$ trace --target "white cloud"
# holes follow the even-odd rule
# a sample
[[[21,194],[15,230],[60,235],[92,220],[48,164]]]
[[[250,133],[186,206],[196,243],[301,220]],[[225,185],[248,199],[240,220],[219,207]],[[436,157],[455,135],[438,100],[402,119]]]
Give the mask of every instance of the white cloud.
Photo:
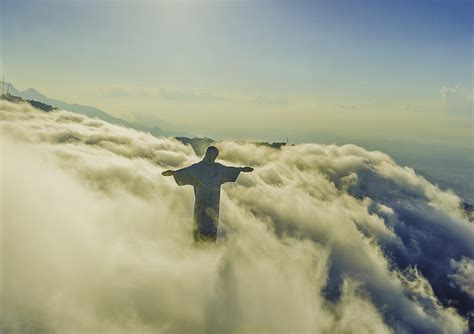
[[[199,159],[190,148],[171,138],[159,138],[64,111],[43,113],[26,106],[0,102],[0,127],[2,154],[2,228],[0,328],[12,332],[91,333],[224,332],[277,332],[347,333],[436,332],[463,333],[468,325],[461,315],[468,305],[448,307],[447,300],[466,300],[466,290],[445,288],[459,285],[462,270],[451,261],[474,258],[474,229],[460,209],[459,199],[452,193],[443,192],[407,168],[402,168],[383,152],[371,152],[354,145],[341,146],[308,144],[284,147],[280,150],[252,144],[229,142],[218,143],[225,164],[255,166],[255,172],[241,175],[236,184],[224,186],[221,202],[221,228],[228,238],[217,245],[194,246],[191,235],[193,192],[190,188],[176,186],[173,180],[160,175],[162,170],[186,165]]]
[[[462,85],[457,85],[452,87],[442,87],[440,91],[441,97],[441,101],[444,107],[450,110],[457,112],[464,112],[472,115],[473,99],[472,95],[468,93]]]
[[[462,257],[460,261],[451,260],[451,266],[454,268],[455,272],[454,274],[450,275],[456,285],[458,285],[461,289],[467,293],[472,297],[474,297],[474,260],[466,257]]]

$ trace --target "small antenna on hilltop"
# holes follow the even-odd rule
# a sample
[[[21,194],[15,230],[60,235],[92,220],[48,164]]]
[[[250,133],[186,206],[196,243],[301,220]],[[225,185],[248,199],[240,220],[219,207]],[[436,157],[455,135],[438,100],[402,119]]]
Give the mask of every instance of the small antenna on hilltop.
[[[4,74],[2,74],[2,98],[5,94],[5,87]]]
[[[287,146],[289,143],[289,138],[287,136],[286,141]]]

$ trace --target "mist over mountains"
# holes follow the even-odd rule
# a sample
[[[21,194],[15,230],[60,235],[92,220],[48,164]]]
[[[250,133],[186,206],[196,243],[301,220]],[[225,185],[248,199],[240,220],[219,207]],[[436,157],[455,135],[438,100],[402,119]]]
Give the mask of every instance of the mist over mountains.
[[[165,169],[182,167],[200,159],[191,146],[172,138],[159,137],[60,109],[46,113],[27,105],[0,101],[0,140],[2,153],[2,200],[1,307],[0,328],[8,333],[98,333],[103,332],[124,333],[191,332],[196,333],[249,332],[374,333],[466,333],[471,327],[474,308],[474,226],[469,220],[457,195],[440,189],[408,167],[402,167],[386,154],[353,145],[298,144],[276,147],[229,141],[217,142],[223,164],[253,166],[255,171],[222,188],[220,233],[223,237],[217,245],[195,246],[191,237],[193,194],[192,188],[179,187],[159,174]]]

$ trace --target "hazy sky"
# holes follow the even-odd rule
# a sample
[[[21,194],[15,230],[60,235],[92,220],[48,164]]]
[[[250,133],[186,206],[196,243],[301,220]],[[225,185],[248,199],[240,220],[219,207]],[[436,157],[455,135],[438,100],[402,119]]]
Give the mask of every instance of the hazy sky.
[[[288,136],[297,141],[318,139],[322,136],[352,138],[377,138],[448,142],[466,146],[472,145],[472,97],[473,85],[472,2],[456,0],[434,1],[365,1],[74,1],[35,1],[1,0],[2,46],[2,69],[7,79],[20,89],[32,87],[51,97],[75,103],[94,105],[109,113],[129,120],[218,137],[242,137],[284,140]]]

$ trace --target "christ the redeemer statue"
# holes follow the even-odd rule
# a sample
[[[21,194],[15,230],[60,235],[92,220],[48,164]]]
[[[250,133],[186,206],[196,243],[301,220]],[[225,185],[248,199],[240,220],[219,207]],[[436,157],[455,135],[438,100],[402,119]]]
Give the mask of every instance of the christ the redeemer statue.
[[[208,147],[204,157],[201,161],[190,166],[175,171],[171,170],[164,171],[161,175],[168,176],[173,176],[176,182],[179,186],[190,185],[194,187],[195,198],[194,213],[194,223],[195,223],[193,235],[196,241],[204,240],[215,241],[217,238],[217,229],[219,216],[220,190],[222,184],[228,182],[235,182],[241,172],[252,172],[254,168],[248,167],[229,167],[215,162],[219,152],[215,146]]]

